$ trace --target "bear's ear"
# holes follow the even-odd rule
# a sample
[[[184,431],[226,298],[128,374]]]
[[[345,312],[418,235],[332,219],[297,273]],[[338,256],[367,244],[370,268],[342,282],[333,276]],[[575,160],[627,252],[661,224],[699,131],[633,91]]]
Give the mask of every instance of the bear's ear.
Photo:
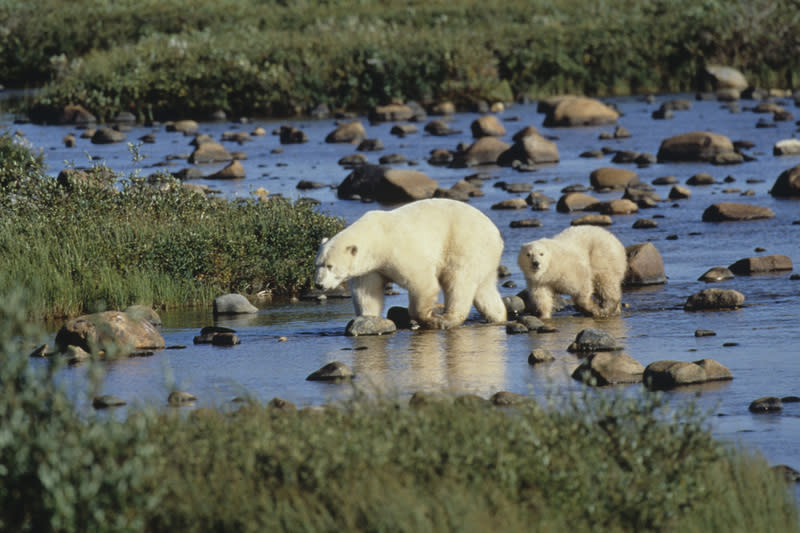
[[[346,251],[350,253],[350,254],[354,256],[356,255],[358,250],[356,245],[351,245],[346,247]]]

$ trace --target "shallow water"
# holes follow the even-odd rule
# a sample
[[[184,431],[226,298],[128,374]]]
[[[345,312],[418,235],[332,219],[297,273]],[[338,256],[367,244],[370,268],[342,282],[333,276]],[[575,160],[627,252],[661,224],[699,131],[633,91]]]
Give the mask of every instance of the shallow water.
[[[474,312],[465,326],[448,332],[404,331],[388,337],[348,338],[342,333],[353,312],[349,300],[288,303],[263,306],[257,315],[215,322],[235,328],[243,343],[227,348],[192,344],[201,327],[215,323],[211,311],[163,313],[163,334],[168,346],[183,345],[184,349],[166,349],[151,356],[108,363],[102,392],[123,398],[131,404],[163,404],[173,385],[198,395],[198,406],[230,406],[232,397],[251,396],[265,402],[276,396],[305,406],[346,398],[354,392],[352,386],[305,381],[307,375],[334,359],[344,362],[356,372],[355,386],[405,397],[418,390],[447,390],[488,395],[501,390],[539,395],[581,388],[569,375],[580,360],[565,350],[581,329],[598,326],[622,340],[626,352],[644,365],[660,359],[693,360],[711,357],[730,368],[735,380],[666,393],[674,399],[696,398],[713,413],[711,420],[716,434],[759,450],[773,464],[783,463],[800,469],[800,404],[786,403],[781,414],[753,415],[747,409],[751,401],[762,396],[800,395],[800,303],[800,281],[790,280],[790,273],[745,277],[708,285],[696,279],[708,269],[754,255],[756,247],[800,261],[800,212],[800,200],[776,200],[767,193],[781,171],[800,163],[800,156],[772,156],[774,142],[794,136],[794,122],[778,122],[774,128],[755,128],[761,116],[745,109],[755,102],[741,101],[742,113],[732,113],[714,101],[693,101],[690,111],[678,111],[672,120],[651,120],[650,113],[673,95],[663,95],[653,104],[631,98],[615,101],[624,113],[618,123],[633,133],[631,138],[601,142],[597,136],[614,128],[549,129],[541,127],[543,115],[536,113],[535,104],[514,106],[499,115],[506,125],[506,141],[523,126],[536,125],[544,135],[555,136],[562,162],[524,174],[508,168],[452,169],[428,165],[426,158],[433,148],[455,149],[459,142],[471,142],[469,124],[479,115],[466,112],[453,117],[452,126],[464,133],[447,137],[432,137],[421,132],[401,139],[388,133],[394,124],[365,124],[369,137],[383,140],[384,151],[364,153],[374,163],[382,154],[401,153],[444,188],[477,171],[489,172],[494,179],[484,185],[485,196],[469,201],[493,218],[507,243],[503,259],[517,288],[500,288],[504,296],[517,293],[525,284],[515,258],[522,243],[559,232],[577,215],[546,212],[490,210],[492,203],[514,196],[491,185],[497,180],[534,183],[534,188],[557,200],[566,184],[589,184],[589,172],[604,165],[635,169],[643,182],[674,174],[682,185],[693,173],[708,172],[718,180],[718,185],[691,188],[692,198],[675,202],[665,201],[636,215],[615,217],[611,230],[627,245],[651,240],[662,255],[669,280],[665,285],[625,291],[623,315],[599,321],[562,312],[550,321],[559,331],[549,334],[507,335],[504,327],[482,325]],[[354,146],[326,144],[323,139],[334,127],[334,120],[303,120],[290,122],[308,133],[309,144],[280,146],[277,136],[256,137],[244,145],[228,144],[229,150],[246,151],[246,179],[235,181],[197,181],[217,188],[228,197],[247,196],[259,186],[290,198],[311,197],[321,201],[320,210],[352,221],[378,205],[337,200],[331,187],[300,193],[295,184],[302,178],[336,186],[350,173],[336,162],[355,151]],[[187,163],[165,166],[167,155],[191,153],[190,138],[156,129],[157,143],[138,147],[145,161],[134,164],[125,144],[97,146],[81,138],[77,148],[64,148],[60,139],[74,128],[20,124],[8,126],[23,133],[32,144],[43,149],[53,176],[66,166],[87,166],[89,156],[119,171],[146,175],[158,169],[176,171]],[[610,163],[610,155],[600,159],[579,158],[581,152],[606,146],[655,154],[662,140],[675,134],[704,129],[756,144],[748,153],[758,160],[734,166],[687,163],[654,165],[644,168]],[[736,311],[689,313],[682,309],[687,296],[710,286],[740,290],[746,297],[745,307]],[[703,223],[700,218],[705,207],[720,201],[748,202],[771,208],[777,216],[770,220],[729,223]],[[200,131],[218,139],[223,131],[264,126],[268,132],[287,122],[253,121],[246,123],[204,123]],[[557,361],[530,367],[528,353],[537,346],[550,349]],[[85,386],[85,367],[66,368],[64,378],[77,391]],[[542,220],[541,228],[511,229],[509,222],[527,217]],[[643,230],[631,228],[636,219],[656,217],[658,228]],[[387,306],[408,304],[403,291],[387,299]],[[127,134],[131,142],[154,129],[138,127]],[[754,190],[753,197],[722,191],[731,187]],[[695,329],[715,330],[717,336],[695,338]],[[620,192],[593,193],[602,200],[620,197]],[[655,187],[665,199],[670,186]],[[207,175],[224,165],[204,166]],[[721,183],[730,174],[736,182]]]

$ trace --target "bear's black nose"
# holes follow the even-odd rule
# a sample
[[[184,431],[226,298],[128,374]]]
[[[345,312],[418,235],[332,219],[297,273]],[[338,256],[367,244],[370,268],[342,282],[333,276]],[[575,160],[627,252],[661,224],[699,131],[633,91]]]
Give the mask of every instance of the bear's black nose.
[[[535,260],[532,260],[531,263],[532,268],[537,269],[539,268],[539,262]]]

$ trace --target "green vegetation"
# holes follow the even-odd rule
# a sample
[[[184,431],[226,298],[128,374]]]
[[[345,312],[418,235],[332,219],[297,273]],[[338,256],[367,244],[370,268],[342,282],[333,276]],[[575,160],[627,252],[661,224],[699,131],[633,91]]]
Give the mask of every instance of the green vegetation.
[[[499,408],[474,398],[440,399],[412,408],[386,398],[369,400],[364,394],[341,406],[294,411],[250,403],[237,410],[203,408],[189,413],[144,409],[120,417],[78,411],[72,398],[54,384],[60,367],[55,363],[34,364],[22,353],[37,338],[26,321],[21,297],[3,298],[0,314],[0,530],[37,532],[126,531],[488,531],[796,531],[798,518],[795,501],[786,484],[759,459],[713,440],[703,414],[693,405],[669,406],[659,394],[630,397],[606,391],[588,391],[567,401]]]
[[[578,0],[512,0],[500,3],[471,0],[429,0],[397,3],[384,0],[286,2],[282,0],[120,1],[6,0],[0,7],[0,78],[8,87],[45,86],[44,92],[35,98],[36,109],[57,109],[66,104],[82,104],[102,120],[131,109],[142,118],[202,117],[217,109],[245,116],[305,114],[318,104],[358,110],[396,98],[423,101],[449,99],[462,106],[476,100],[505,100],[567,92],[603,95],[656,91],[671,92],[701,89],[699,74],[707,63],[720,63],[740,68],[754,84],[766,87],[794,87],[800,59],[796,52],[800,30],[800,11],[795,4],[769,0],[614,0],[588,3]]]
[[[277,295],[290,295],[310,286],[313,273],[313,259],[322,238],[331,236],[344,226],[341,220],[322,215],[303,202],[294,204],[281,199],[236,201],[213,198],[187,190],[177,180],[164,175],[157,184],[134,176],[122,180],[102,166],[79,172],[64,172],[57,181],[43,173],[41,160],[7,133],[0,135],[0,208],[4,212],[0,224],[0,294],[20,286],[28,289],[29,307],[38,316],[61,316],[78,314],[102,306],[117,309],[138,303],[160,307],[206,304],[223,292],[254,294],[265,289]]]

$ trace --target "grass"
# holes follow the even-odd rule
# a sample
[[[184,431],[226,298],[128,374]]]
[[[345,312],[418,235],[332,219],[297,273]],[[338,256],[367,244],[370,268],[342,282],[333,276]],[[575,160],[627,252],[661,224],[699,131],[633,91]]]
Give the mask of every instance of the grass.
[[[292,203],[282,199],[236,201],[212,198],[184,189],[178,181],[164,174],[155,184],[134,176],[123,179],[103,167],[92,167],[66,180],[55,180],[44,174],[42,160],[8,133],[0,135],[0,205],[4,213],[0,226],[0,293],[24,286],[29,292],[30,310],[39,317],[71,316],[103,307],[121,309],[134,303],[164,308],[207,304],[215,297],[230,291],[253,295],[263,290],[275,296],[291,296],[312,285],[313,259],[322,238],[331,236],[344,226],[342,220],[323,215],[304,202]]]
[[[33,117],[44,120],[64,104],[83,104],[103,121],[122,111],[133,111],[142,118],[204,117],[216,109],[243,116],[283,116],[307,113],[318,104],[359,111],[393,99],[427,101],[449,99],[463,107],[478,100],[501,101],[569,92],[599,95],[687,91],[707,88],[700,74],[707,63],[720,63],[740,68],[757,87],[794,87],[800,64],[794,49],[800,28],[800,10],[773,0],[678,0],[608,0],[590,5],[576,0],[543,1],[513,0],[496,5],[476,0],[434,0],[396,3],[379,0],[312,2],[285,2],[278,0],[175,2],[86,0],[72,2],[11,0],[0,6],[0,20],[6,20],[0,33],[0,78],[10,87],[45,87],[42,93],[29,100]]]
[[[22,352],[39,337],[27,321],[21,292],[2,298],[0,326],[0,529],[25,532],[120,531],[484,531],[498,528],[508,531],[787,531],[797,530],[797,505],[790,488],[758,457],[714,440],[705,415],[692,403],[669,405],[660,394],[624,395],[608,391],[587,391],[564,400],[538,404],[532,400],[512,408],[499,408],[482,399],[442,397],[416,408],[394,399],[356,392],[350,401],[324,408],[289,410],[253,403],[187,412],[141,408],[121,420],[104,412],[82,413],[56,383],[60,367],[56,362],[33,365]]]

